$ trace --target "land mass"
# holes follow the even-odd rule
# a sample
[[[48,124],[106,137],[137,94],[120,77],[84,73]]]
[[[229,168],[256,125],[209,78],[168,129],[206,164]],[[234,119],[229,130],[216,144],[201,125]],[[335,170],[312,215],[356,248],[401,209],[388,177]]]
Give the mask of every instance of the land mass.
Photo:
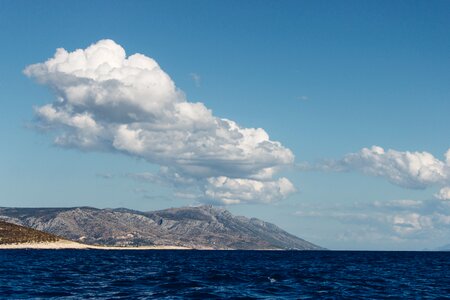
[[[256,250],[322,250],[322,248],[286,232],[275,225],[255,218],[248,218],[240,216],[233,216],[228,210],[209,206],[174,208],[149,212],[144,212],[122,208],[116,209],[100,209],[89,207],[61,208],[0,208],[0,219],[5,221],[37,230],[50,234],[47,239],[55,236],[68,241],[75,241],[85,246],[106,247],[147,247],[152,249],[168,247],[186,249],[233,249]]]
[[[46,233],[41,231],[13,224],[0,220],[0,244],[11,244],[34,243],[47,243],[56,242],[61,240],[61,238],[55,235]]]
[[[100,246],[81,243],[68,240],[52,234],[47,233],[34,229],[6,222],[0,220],[0,249],[77,249],[98,249],[102,250],[133,249],[189,249],[184,247],[170,246],[151,246],[129,247]]]

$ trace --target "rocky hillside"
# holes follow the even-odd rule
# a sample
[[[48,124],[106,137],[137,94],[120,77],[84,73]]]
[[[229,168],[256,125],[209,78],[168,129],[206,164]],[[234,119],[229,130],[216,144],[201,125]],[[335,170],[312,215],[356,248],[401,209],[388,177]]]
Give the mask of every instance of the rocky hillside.
[[[44,232],[29,228],[9,223],[4,221],[0,221],[0,245],[7,244],[37,243],[48,242],[55,242],[60,240],[60,238],[52,234],[49,234]]]
[[[90,244],[118,246],[127,246],[172,245],[193,248],[231,249],[279,249],[318,250],[322,248],[288,233],[276,226],[258,219],[234,216],[229,211],[208,206],[194,207],[173,208],[159,211],[143,212],[125,209],[99,209],[88,207],[66,208],[0,208],[0,219],[58,235],[71,240],[75,240]]]

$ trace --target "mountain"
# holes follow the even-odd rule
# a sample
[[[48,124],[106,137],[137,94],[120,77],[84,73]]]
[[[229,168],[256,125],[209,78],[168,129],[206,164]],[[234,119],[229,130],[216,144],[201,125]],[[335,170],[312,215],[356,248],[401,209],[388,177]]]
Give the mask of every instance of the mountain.
[[[450,251],[450,244],[446,244],[448,245],[441,246],[437,248],[436,248],[432,251]]]
[[[9,223],[4,221],[0,221],[0,245],[9,244],[35,243],[51,242],[55,242],[61,240],[58,236],[30,228]]]
[[[95,245],[123,246],[146,246],[169,245],[200,249],[274,249],[321,250],[322,248],[288,233],[276,226],[258,219],[232,215],[229,211],[211,206],[172,208],[158,211],[144,212],[122,208],[116,209],[100,209],[89,207],[61,208],[0,208],[0,219],[13,223],[29,227],[60,236],[67,239]]]

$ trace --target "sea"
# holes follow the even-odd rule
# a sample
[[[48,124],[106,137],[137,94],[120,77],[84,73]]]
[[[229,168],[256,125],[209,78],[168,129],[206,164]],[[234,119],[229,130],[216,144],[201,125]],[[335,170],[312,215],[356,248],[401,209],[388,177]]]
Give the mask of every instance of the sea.
[[[0,250],[0,299],[230,299],[450,299],[450,252],[380,252],[352,251],[209,251],[187,250]]]

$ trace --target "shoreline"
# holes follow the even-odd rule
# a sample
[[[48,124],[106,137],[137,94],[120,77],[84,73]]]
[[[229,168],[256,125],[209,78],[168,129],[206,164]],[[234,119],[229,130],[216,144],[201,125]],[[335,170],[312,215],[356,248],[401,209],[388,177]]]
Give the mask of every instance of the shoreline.
[[[30,243],[6,244],[0,244],[0,250],[8,250],[21,249],[25,250],[28,249],[32,250],[36,249],[51,250],[65,249],[94,250],[192,250],[193,248],[184,247],[180,246],[169,246],[171,245],[163,246],[123,246],[107,246],[89,245],[71,241],[65,240],[61,240],[54,242]]]
[[[27,243],[7,244],[0,244],[0,251],[3,250],[203,250],[201,251],[210,250],[231,251],[235,251],[240,249],[216,249],[209,247],[188,247],[168,245],[142,246],[112,246],[90,245],[67,240],[61,240],[54,242]],[[250,251],[285,251],[287,250],[281,249],[253,249]]]

